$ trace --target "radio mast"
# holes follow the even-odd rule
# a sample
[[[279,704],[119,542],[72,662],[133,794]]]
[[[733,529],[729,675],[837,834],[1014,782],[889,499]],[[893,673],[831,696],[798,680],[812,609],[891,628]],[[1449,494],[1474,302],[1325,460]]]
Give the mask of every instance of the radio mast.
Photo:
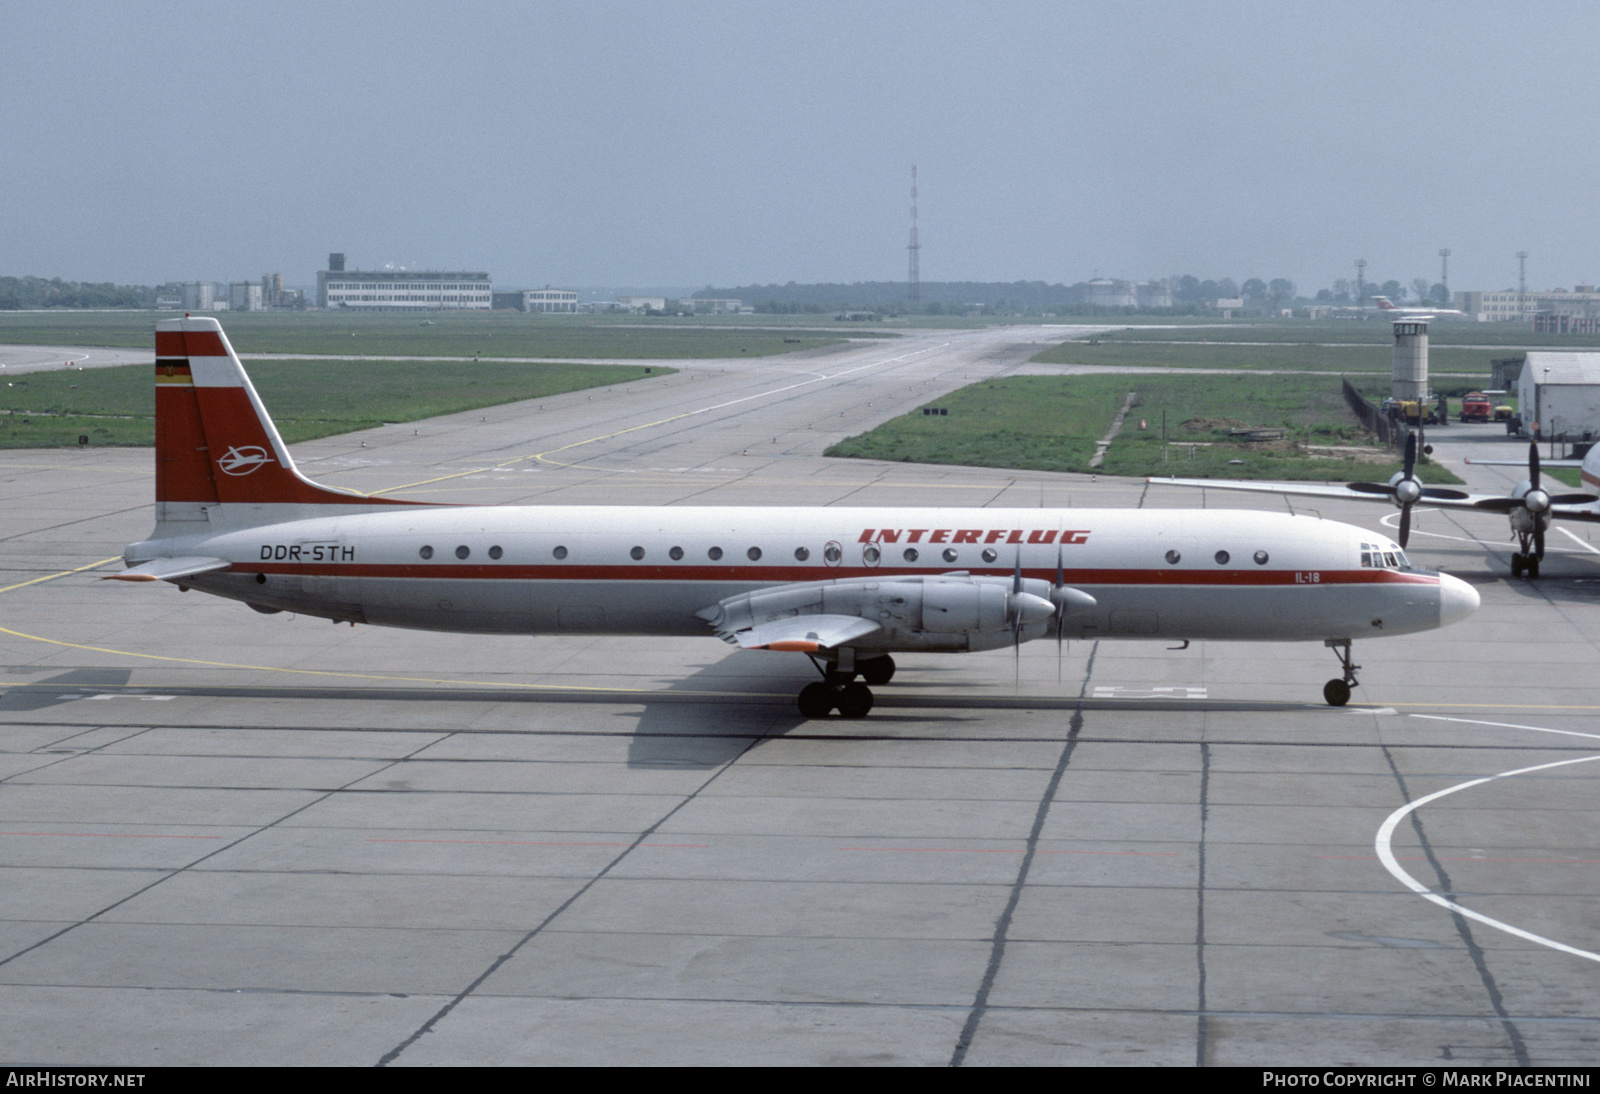
[[[917,218],[917,198],[916,175],[917,169],[914,164],[911,169],[912,175],[910,221],[910,231],[908,247],[908,300],[918,301],[920,297],[919,254],[920,247],[918,239]]]

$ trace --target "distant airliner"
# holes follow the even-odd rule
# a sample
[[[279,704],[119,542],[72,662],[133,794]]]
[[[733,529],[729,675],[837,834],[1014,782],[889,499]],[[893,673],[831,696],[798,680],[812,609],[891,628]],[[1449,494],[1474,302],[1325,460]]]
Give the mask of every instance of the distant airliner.
[[[1391,319],[1414,318],[1428,318],[1446,320],[1466,320],[1472,318],[1465,313],[1455,309],[1443,308],[1396,306],[1386,296],[1378,295],[1373,297],[1377,310],[1384,316]]]
[[[264,614],[289,611],[343,621],[445,631],[510,634],[716,635],[739,647],[805,653],[823,676],[798,695],[803,715],[861,717],[874,705],[870,686],[889,682],[896,652],[958,652],[999,648],[1043,637],[1322,641],[1338,655],[1344,673],[1323,688],[1326,702],[1343,706],[1356,682],[1351,640],[1426,631],[1463,618],[1479,605],[1477,592],[1460,579],[1414,568],[1395,544],[1359,528],[1306,516],[1258,512],[1133,510],[624,507],[480,507],[411,502],[330,489],[303,478],[216,320],[160,321],[156,335],[156,527],[150,539],[127,547],[121,581],[166,581],[246,603]]]

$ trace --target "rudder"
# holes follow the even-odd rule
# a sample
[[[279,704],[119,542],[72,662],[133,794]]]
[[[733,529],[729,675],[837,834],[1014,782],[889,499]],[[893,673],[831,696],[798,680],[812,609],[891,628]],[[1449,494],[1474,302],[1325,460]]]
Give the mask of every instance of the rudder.
[[[373,498],[322,486],[301,475],[238,358],[215,318],[187,318],[156,323],[156,501],[164,502],[326,505],[408,505],[425,503]]]

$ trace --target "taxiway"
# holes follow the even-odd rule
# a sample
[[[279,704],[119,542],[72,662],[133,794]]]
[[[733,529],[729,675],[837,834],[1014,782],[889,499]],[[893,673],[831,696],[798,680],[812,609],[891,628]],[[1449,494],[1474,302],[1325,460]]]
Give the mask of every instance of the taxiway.
[[[1554,535],[1540,581],[1510,579],[1504,517],[1423,513],[1409,554],[1475,583],[1484,605],[1470,622],[1428,635],[1357,643],[1362,685],[1344,710],[1319,702],[1335,658],[1318,645],[1077,643],[967,656],[908,656],[866,721],[801,721],[792,696],[815,673],[802,656],[733,650],[714,639],[439,636],[256,614],[228,601],[93,578],[153,524],[149,450],[0,452],[0,1009],[0,1056],[18,1064],[868,1064],[1590,1064],[1600,1023],[1594,799],[1600,746],[1600,556],[1586,527]],[[1121,479],[822,459],[826,445],[977,379],[1021,369],[1062,327],[930,332],[801,356],[684,365],[672,376],[298,445],[302,469],[328,484],[436,500],[492,503],[1285,507],[1284,499],[1154,488]],[[1321,500],[1296,507],[1376,529],[1392,508]],[[1456,787],[1389,825],[1389,859],[1452,909],[1424,899],[1386,866],[1380,832],[1412,800]]]

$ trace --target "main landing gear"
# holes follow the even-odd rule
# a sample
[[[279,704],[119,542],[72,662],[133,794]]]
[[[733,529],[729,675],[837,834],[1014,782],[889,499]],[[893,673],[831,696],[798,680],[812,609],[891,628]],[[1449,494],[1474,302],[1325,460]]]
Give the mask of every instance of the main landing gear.
[[[845,671],[813,659],[823,679],[802,689],[798,697],[798,705],[801,715],[809,719],[826,717],[836,709],[843,718],[856,719],[865,717],[874,706],[874,697],[868,685],[886,685],[895,673],[895,664],[891,656],[884,655],[855,661],[852,671]],[[855,681],[858,675],[863,682]]]
[[[1352,662],[1351,639],[1324,639],[1324,645],[1335,651],[1343,669],[1343,677],[1329,680],[1324,686],[1323,693],[1326,702],[1331,706],[1340,707],[1347,704],[1351,696],[1351,688],[1359,685],[1355,673],[1361,667]]]

